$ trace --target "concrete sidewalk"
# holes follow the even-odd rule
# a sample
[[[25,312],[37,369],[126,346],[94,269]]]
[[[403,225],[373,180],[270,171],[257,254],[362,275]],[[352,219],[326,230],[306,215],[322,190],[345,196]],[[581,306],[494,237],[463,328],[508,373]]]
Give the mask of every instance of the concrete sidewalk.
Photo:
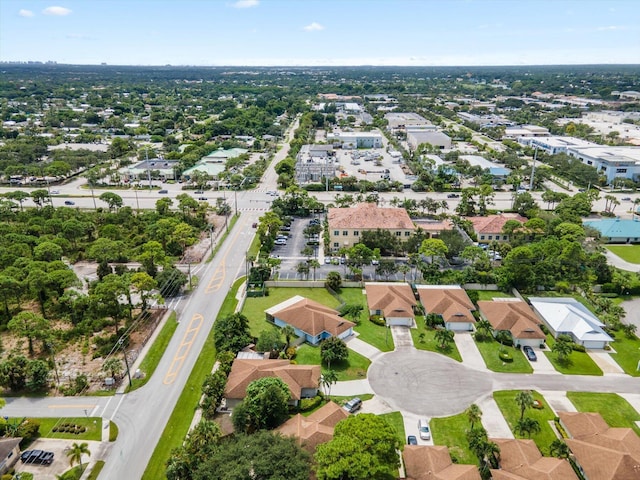
[[[566,391],[538,391],[542,395],[549,405],[556,413],[560,411],[569,412],[575,412],[578,410],[576,408],[566,395]]]
[[[466,332],[456,333],[454,339],[463,361],[463,363],[466,367],[481,371],[489,371],[479,351],[471,334]]]
[[[349,349],[351,349],[356,352],[372,361],[373,361],[384,353],[372,345],[358,339],[354,334],[345,341],[345,342]]]
[[[640,394],[621,393],[620,396],[627,400],[636,411],[640,414]]]
[[[482,412],[482,423],[489,437],[498,438],[504,438],[513,439],[514,436],[510,429],[508,424],[501,412],[497,404],[492,396],[488,395],[479,400],[477,404],[480,408]]]

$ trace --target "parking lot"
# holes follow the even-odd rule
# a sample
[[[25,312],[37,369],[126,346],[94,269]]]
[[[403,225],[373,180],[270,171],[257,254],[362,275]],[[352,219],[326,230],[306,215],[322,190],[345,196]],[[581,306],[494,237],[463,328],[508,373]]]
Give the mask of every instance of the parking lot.
[[[19,459],[15,466],[16,472],[31,472],[36,480],[54,480],[61,474],[70,469],[69,460],[66,453],[74,442],[73,440],[63,440],[55,439],[45,438],[34,441],[28,448],[28,450],[42,450],[49,451],[54,453],[54,458],[52,464],[48,465],[28,464],[22,463]],[[96,456],[99,452],[100,442],[94,441],[86,441],[89,445],[89,449],[92,453],[92,457]],[[92,458],[83,455],[83,464]]]

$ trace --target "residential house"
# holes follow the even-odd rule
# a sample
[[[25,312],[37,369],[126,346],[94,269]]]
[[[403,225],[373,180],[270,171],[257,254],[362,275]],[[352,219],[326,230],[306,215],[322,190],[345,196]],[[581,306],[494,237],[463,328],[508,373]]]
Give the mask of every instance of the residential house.
[[[475,319],[472,312],[476,309],[464,289],[459,286],[453,285],[448,286],[436,285],[419,285],[416,287],[420,301],[424,308],[426,314],[437,314],[443,319],[446,330],[463,331],[471,331],[474,329]]]
[[[20,456],[20,449],[19,445],[23,438],[16,437],[18,438],[4,438],[0,439],[0,475],[3,475],[13,468]]]
[[[406,283],[384,282],[369,282],[365,284],[365,289],[369,311],[370,315],[379,315],[385,318],[387,326],[398,325],[413,327],[415,317],[414,308],[417,304],[416,298],[410,285]]]
[[[598,231],[606,243],[640,243],[640,223],[636,216],[638,213],[636,209],[636,214],[632,220],[627,219],[613,218],[597,220],[584,221],[583,225],[593,228]]]
[[[451,459],[448,448],[443,446],[405,445],[402,455],[404,462],[404,468],[407,480],[480,480],[481,478],[477,466],[473,465],[459,464],[454,464]]]
[[[602,349],[614,339],[603,330],[604,324],[597,319],[585,306],[572,297],[549,298],[545,297],[530,297],[529,300],[534,309],[542,319],[547,327],[555,338],[562,334],[568,334],[575,343],[590,349]]]
[[[296,335],[313,345],[317,345],[323,340],[332,336],[344,339],[353,334],[354,323],[339,316],[337,311],[319,303],[301,296],[297,295],[276,305],[265,311],[268,321],[280,327],[287,325],[293,327]]]
[[[544,343],[546,336],[539,326],[540,320],[526,302],[516,299],[495,299],[492,301],[477,301],[478,308],[482,317],[490,322],[495,334],[500,331],[505,331],[509,332],[513,340],[514,346],[526,346],[537,347]]]
[[[578,480],[577,476],[573,470],[568,460],[551,457],[544,457],[541,453],[533,440],[517,439],[495,439],[491,439],[500,449],[499,469],[491,469],[492,480]]]
[[[525,223],[527,219],[519,214],[513,213],[499,213],[501,214],[494,215],[471,217],[465,218],[472,223],[474,231],[477,237],[477,242],[487,244],[496,241],[503,242],[509,240],[509,236],[503,233],[503,228],[507,221],[511,220],[515,220],[521,223]]]
[[[557,412],[561,423],[570,438],[565,440],[586,480],[628,480],[640,478],[640,437],[630,428],[610,428],[599,413]]]
[[[348,208],[329,208],[327,216],[331,250],[335,252],[343,248],[349,248],[360,242],[362,231],[388,230],[393,235],[404,241],[409,239],[415,230],[415,226],[404,208],[382,208],[373,203],[360,203],[354,207]]]
[[[311,398],[317,395],[321,370],[320,365],[292,365],[289,360],[267,360],[235,359],[225,387],[226,408],[232,409],[246,397],[246,388],[253,381],[266,377],[276,377],[281,379],[288,385],[291,395],[290,404],[297,405],[301,398]]]
[[[333,437],[334,427],[342,420],[348,417],[349,413],[340,406],[335,403],[330,401],[319,409],[308,416],[298,414],[288,420],[277,429],[282,435],[296,437],[300,446],[313,453],[318,445],[330,441]]]

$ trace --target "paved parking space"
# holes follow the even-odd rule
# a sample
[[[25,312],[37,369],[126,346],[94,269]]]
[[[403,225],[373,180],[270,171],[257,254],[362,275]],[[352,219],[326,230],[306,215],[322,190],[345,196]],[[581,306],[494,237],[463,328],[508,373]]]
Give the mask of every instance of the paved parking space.
[[[76,441],[72,440],[62,440],[56,439],[42,438],[33,442],[28,449],[33,450],[37,449],[54,452],[54,462],[50,465],[23,464],[20,460],[15,465],[16,472],[28,472],[33,474],[35,479],[40,480],[54,480],[61,474],[70,468],[69,463],[69,459],[66,454],[66,450]],[[100,459],[100,442],[92,441],[86,441],[89,445],[89,449],[92,453],[91,458],[83,455],[83,462],[85,463],[97,455]]]
[[[433,445],[433,436],[428,440],[424,440],[420,438],[418,427],[418,423],[419,419],[429,418],[410,412],[402,412],[405,431],[405,436],[414,435],[417,439],[418,445]]]
[[[401,326],[390,326],[396,350],[403,348],[413,348],[414,346],[409,327]]]

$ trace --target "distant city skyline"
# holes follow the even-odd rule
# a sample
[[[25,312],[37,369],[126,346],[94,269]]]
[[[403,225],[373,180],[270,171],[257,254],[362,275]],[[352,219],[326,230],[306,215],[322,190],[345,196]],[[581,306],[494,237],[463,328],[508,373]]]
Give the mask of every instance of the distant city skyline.
[[[640,9],[636,0],[241,0],[71,0],[0,0],[0,61],[52,61],[71,64],[242,66],[345,66],[354,65],[413,66],[549,65],[556,64],[640,64]]]

